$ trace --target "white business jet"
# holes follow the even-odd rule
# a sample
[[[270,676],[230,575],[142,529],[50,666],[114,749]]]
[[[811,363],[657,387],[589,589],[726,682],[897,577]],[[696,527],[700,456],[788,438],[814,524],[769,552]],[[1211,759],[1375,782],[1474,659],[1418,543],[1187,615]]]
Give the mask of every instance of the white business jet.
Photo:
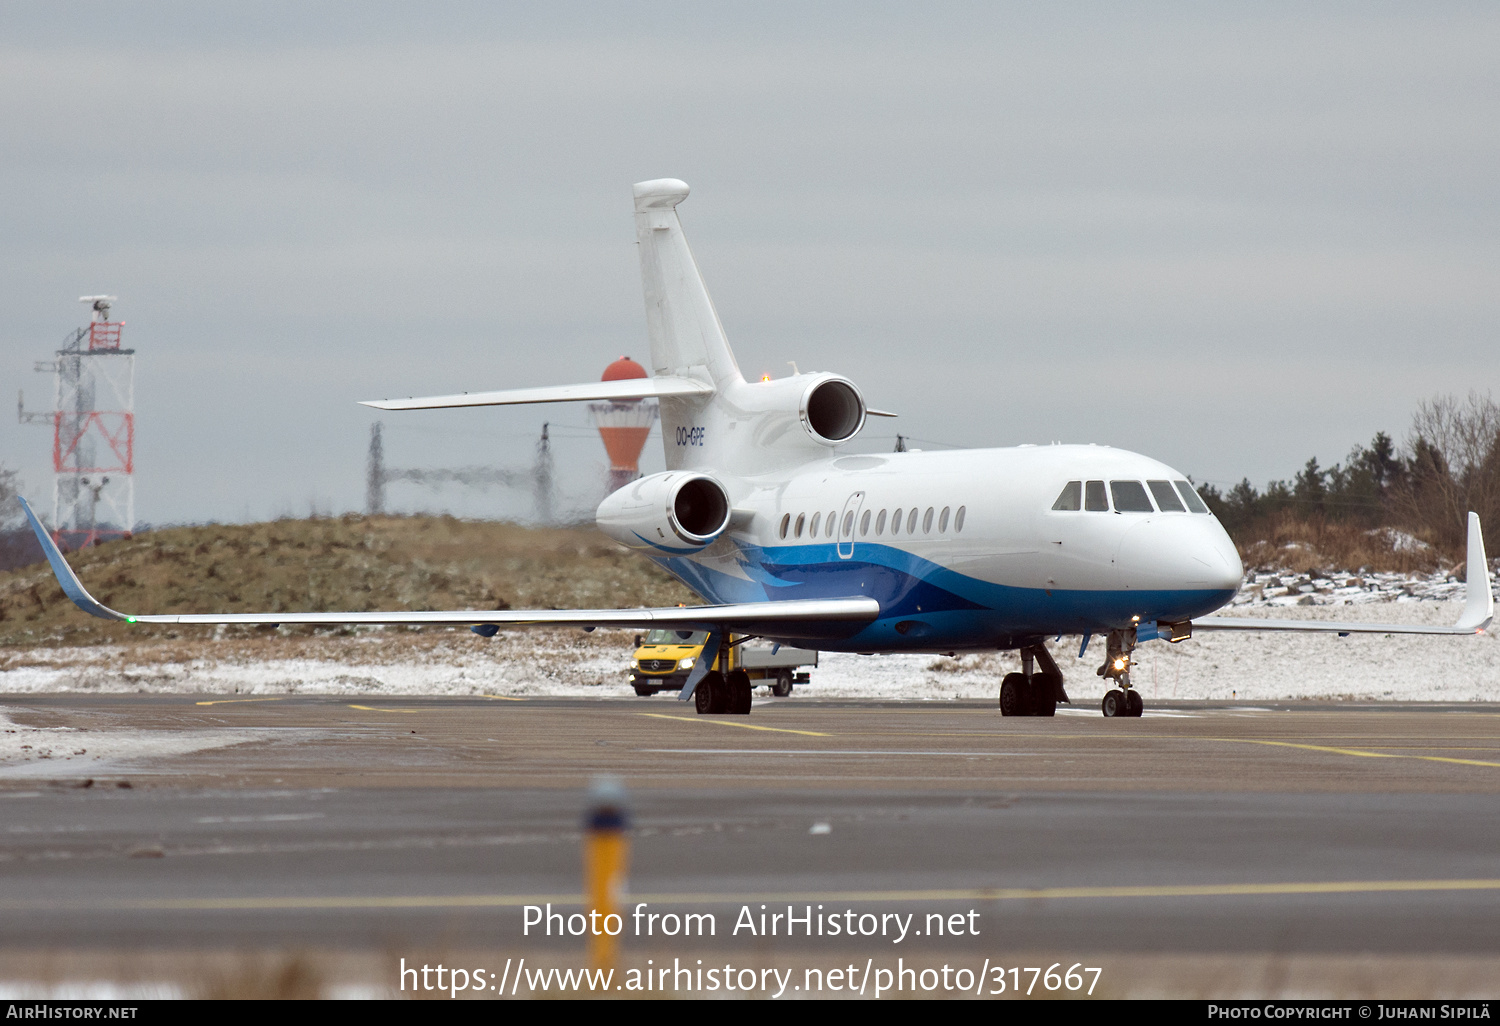
[[[1181,472],[1148,457],[1103,446],[1073,445],[860,455],[838,453],[875,415],[855,383],[836,373],[801,373],[775,380],[744,380],[684,236],[676,209],[690,191],[681,180],[661,179],[634,185],[635,215],[654,377],[365,403],[389,411],[593,400],[659,399],[667,470],[622,487],[600,503],[596,523],[610,537],[660,563],[713,604],[655,609],[124,615],[88,595],[28,505],[25,509],[66,594],[91,615],[131,622],[221,624],[450,624],[492,637],[502,626],[561,625],[706,631],[707,641],[680,694],[702,713],[749,713],[752,687],[743,671],[714,672],[715,658],[732,635],[858,653],[1019,650],[1022,670],[1006,675],[998,691],[1001,714],[1049,716],[1068,697],[1045,639],[1068,634],[1105,636],[1103,715],[1141,716],[1143,702],[1129,683],[1133,649],[1147,640],[1179,642],[1202,630],[1474,634],[1491,622],[1493,606],[1478,516],[1468,515],[1467,603],[1455,627],[1218,618],[1209,615],[1229,601],[1241,585],[1242,567],[1233,543]]]

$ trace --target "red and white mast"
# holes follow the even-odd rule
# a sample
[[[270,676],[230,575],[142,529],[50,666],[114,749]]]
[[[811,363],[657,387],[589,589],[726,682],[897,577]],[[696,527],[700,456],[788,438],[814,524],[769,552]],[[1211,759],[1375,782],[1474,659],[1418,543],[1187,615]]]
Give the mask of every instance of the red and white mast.
[[[91,304],[91,322],[73,333],[55,354],[55,361],[37,363],[36,370],[54,373],[54,408],[51,416],[19,410],[22,421],[52,421],[53,433],[54,502],[52,535],[62,549],[74,550],[89,547],[104,538],[130,536],[134,528],[134,419],[133,396],[134,350],[121,347],[122,322],[109,319],[114,296],[82,296],[79,301]]]

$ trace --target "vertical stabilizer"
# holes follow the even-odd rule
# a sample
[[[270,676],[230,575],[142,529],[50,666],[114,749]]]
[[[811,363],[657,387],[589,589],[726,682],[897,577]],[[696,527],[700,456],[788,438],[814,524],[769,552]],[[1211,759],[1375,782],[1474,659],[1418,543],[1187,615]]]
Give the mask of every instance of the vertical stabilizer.
[[[707,290],[686,241],[675,207],[689,194],[689,185],[677,179],[659,179],[633,185],[637,239],[641,264],[653,374],[708,378],[719,391],[743,380]]]

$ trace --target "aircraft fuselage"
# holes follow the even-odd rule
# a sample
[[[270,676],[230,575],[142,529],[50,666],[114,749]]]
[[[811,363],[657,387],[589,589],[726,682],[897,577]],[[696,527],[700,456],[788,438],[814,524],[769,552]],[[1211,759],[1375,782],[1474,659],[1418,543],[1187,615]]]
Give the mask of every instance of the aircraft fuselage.
[[[718,472],[736,510],[735,525],[713,544],[695,555],[653,554],[657,561],[713,603],[866,596],[880,601],[881,616],[852,637],[822,639],[824,649],[864,652],[938,651],[1019,647],[1056,634],[1098,633],[1151,621],[1176,622],[1207,614],[1228,602],[1239,588],[1243,569],[1232,541],[1211,513],[1190,511],[1178,485],[1186,476],[1153,459],[1113,448],[1089,445],[1049,445],[994,449],[834,456],[787,471],[738,478]],[[1071,482],[1078,482],[1078,509],[1058,509]],[[1095,507],[1102,484],[1106,508],[1084,509],[1091,481]]]

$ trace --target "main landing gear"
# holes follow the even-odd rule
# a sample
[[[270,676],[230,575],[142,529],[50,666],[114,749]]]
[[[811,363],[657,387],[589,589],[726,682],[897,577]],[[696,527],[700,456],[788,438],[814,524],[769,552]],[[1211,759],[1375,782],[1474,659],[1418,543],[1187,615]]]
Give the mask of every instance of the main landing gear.
[[[999,708],[1003,716],[1053,716],[1058,702],[1069,703],[1069,699],[1063,685],[1063,676],[1044,644],[1037,644],[1021,648],[1022,672],[1007,674],[1002,681],[999,697]]]
[[[1131,689],[1129,670],[1132,663],[1131,656],[1136,643],[1134,628],[1126,630],[1116,629],[1107,634],[1106,660],[1096,672],[1100,676],[1113,681],[1120,686],[1108,691],[1102,700],[1101,709],[1105,717],[1139,717],[1143,714],[1144,703],[1138,692]]]
[[[748,674],[741,670],[732,670],[726,675],[716,672],[710,672],[698,683],[692,695],[698,714],[726,714],[749,715],[752,703],[752,687]]]

